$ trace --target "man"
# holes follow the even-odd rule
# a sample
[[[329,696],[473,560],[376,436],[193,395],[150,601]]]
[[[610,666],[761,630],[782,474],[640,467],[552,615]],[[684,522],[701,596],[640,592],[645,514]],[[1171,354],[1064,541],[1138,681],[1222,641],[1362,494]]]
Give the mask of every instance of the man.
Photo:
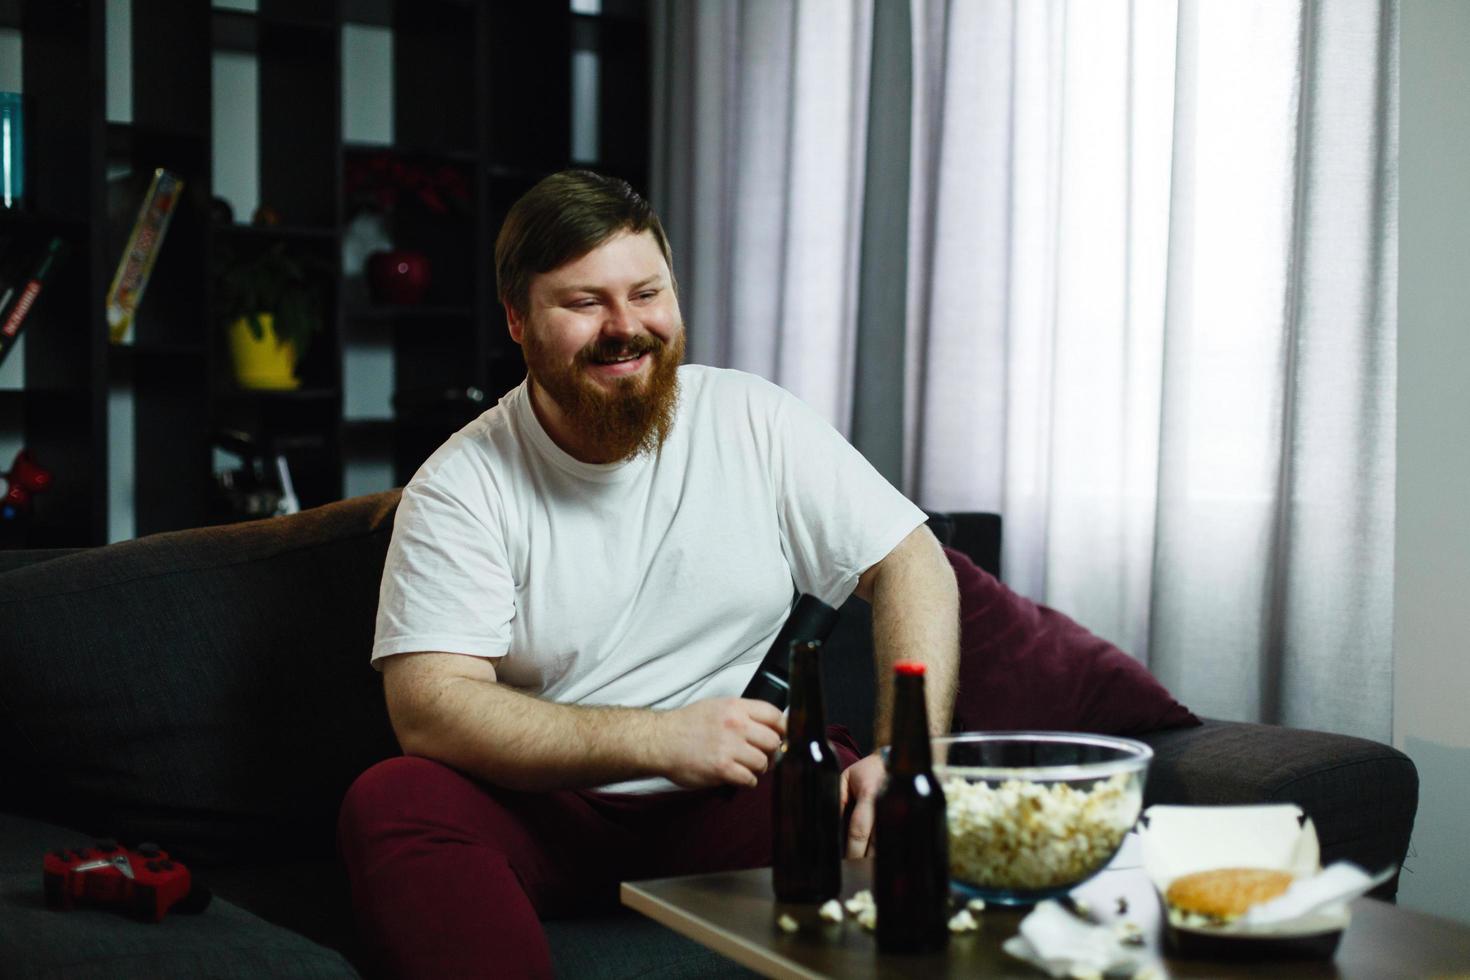
[[[511,336],[523,349],[528,379],[429,458],[403,492],[383,577],[373,661],[382,670],[390,715],[405,754],[365,772],[343,802],[340,837],[362,935],[389,974],[406,976],[549,975],[551,961],[538,919],[616,903],[617,881],[769,863],[772,819],[768,770],[785,730],[780,710],[739,696],[791,609],[794,589],[838,605],[853,591],[873,603],[880,706],[875,745],[887,740],[891,663],[903,657],[927,662],[933,727],[948,729],[959,630],[955,578],[919,512],[809,409],[774,385],[737,372],[681,365],[684,336],[666,236],[648,204],[621,181],[572,170],[545,178],[512,207],[496,244],[497,278]],[[845,800],[852,799],[847,853],[865,854],[884,765],[838,736]],[[724,785],[752,788],[732,796],[715,790]]]

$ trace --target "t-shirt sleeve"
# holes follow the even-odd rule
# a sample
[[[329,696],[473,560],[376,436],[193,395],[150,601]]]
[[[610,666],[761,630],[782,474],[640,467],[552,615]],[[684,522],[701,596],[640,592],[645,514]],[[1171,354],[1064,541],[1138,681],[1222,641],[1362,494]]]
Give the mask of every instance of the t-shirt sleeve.
[[[490,657],[505,656],[510,646],[515,591],[499,522],[440,486],[412,481],[404,490],[397,511],[381,583],[372,660],[376,667],[384,657],[407,652],[439,651]]]
[[[781,535],[797,588],[837,607],[852,594],[862,573],[884,558],[907,535],[926,520],[926,514],[889,483],[874,467],[815,411],[793,395],[774,386],[770,435]]]

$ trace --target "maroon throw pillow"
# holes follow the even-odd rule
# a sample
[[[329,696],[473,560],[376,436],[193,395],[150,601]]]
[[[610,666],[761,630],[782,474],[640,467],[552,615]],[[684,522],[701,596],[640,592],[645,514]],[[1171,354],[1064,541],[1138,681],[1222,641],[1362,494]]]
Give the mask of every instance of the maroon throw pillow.
[[[1168,692],[1138,661],[1057,611],[1018,595],[959,551],[945,547],[959,586],[961,626],[961,656],[953,725],[954,731],[1053,730],[1129,735],[1167,728],[1200,725],[1200,720]]]

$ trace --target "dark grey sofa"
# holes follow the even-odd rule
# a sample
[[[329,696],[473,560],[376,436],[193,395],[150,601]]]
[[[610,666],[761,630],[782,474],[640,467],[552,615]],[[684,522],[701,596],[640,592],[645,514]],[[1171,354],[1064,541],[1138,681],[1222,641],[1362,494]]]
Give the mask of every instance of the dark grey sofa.
[[[349,977],[373,971],[355,959],[344,877],[336,860],[333,832],[339,800],[356,774],[397,750],[384,710],[379,678],[367,665],[380,572],[398,494],[388,491],[269,521],[159,535],[81,552],[0,552],[0,873],[0,977]],[[1373,741],[1266,726],[1207,721],[1203,726],[1145,735],[1158,753],[1147,784],[1149,803],[1297,801],[1317,822],[1325,861],[1347,856],[1373,868],[1403,861],[1417,801],[1417,775],[1407,756]],[[51,912],[43,904],[39,863],[45,849],[78,846],[105,835],[130,844],[154,840],[184,859],[211,885],[217,899],[205,913],[145,926],[103,911]],[[666,977],[743,975],[737,966],[633,914],[613,912],[601,918],[547,923],[558,972],[567,977]],[[865,607],[854,601],[832,641],[827,682],[831,718],[865,734],[873,700]]]

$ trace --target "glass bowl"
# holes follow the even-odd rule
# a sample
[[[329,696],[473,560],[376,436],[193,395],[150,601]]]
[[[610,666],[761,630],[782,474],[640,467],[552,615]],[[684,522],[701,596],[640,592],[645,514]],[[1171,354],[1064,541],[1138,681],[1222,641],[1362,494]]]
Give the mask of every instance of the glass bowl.
[[[1114,856],[1141,810],[1145,775],[1154,751],[1143,742],[1110,736],[1059,732],[960,733],[932,739],[934,770],[946,793],[951,881],[961,892],[992,902],[1011,905],[1029,904],[1066,893],[1101,870]]]

